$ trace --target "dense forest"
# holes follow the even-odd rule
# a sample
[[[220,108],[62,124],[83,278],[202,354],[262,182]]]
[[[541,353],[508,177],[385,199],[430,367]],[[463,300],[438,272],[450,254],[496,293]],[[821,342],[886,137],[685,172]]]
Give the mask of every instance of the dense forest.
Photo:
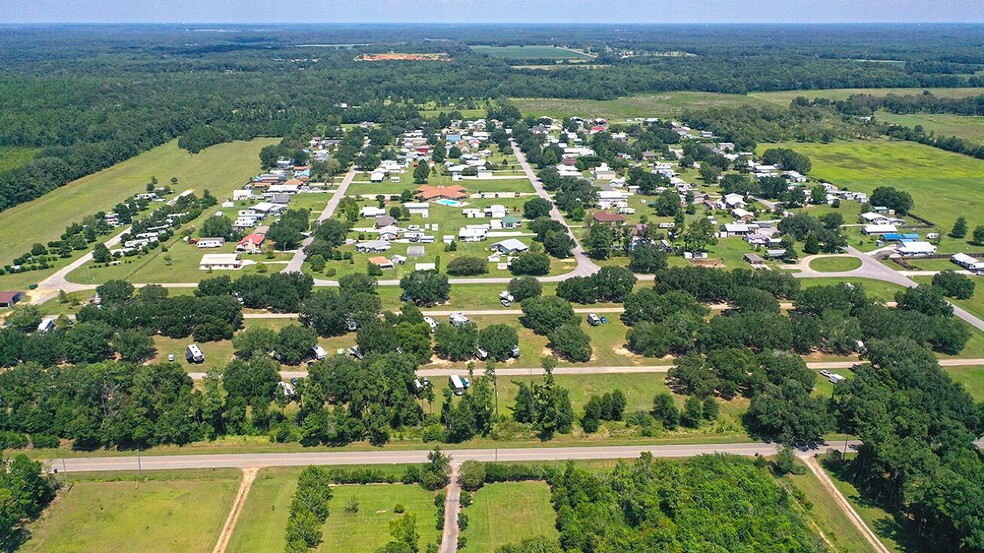
[[[81,176],[109,166],[179,136],[180,146],[194,152],[215,143],[258,136],[300,136],[326,132],[339,122],[386,119],[385,100],[402,100],[412,103],[480,102],[484,99],[523,96],[608,99],[635,93],[680,90],[740,93],[752,91],[849,87],[982,86],[980,36],[975,26],[904,27],[886,26],[858,29],[737,26],[733,27],[641,26],[628,29],[601,26],[496,28],[484,26],[283,27],[258,30],[233,26],[220,32],[199,28],[64,26],[54,33],[42,27],[7,28],[0,39],[0,146],[24,146],[42,149],[28,166],[0,173],[0,210],[28,201]],[[547,71],[511,67],[509,61],[475,53],[468,44],[553,44],[562,43],[596,52],[598,69],[569,68]],[[446,63],[367,63],[356,60],[361,53],[390,51],[447,52],[452,60]],[[682,56],[659,55],[666,51],[687,52]],[[889,59],[900,63],[870,63]]]

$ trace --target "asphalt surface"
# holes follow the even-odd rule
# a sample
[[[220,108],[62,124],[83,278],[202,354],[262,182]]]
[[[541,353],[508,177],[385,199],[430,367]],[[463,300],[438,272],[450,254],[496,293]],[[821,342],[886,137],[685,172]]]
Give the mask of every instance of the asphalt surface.
[[[338,187],[337,187],[317,220],[320,223],[330,218],[341,201],[345,196],[347,190],[357,173],[356,168],[353,166],[344,176]],[[281,272],[300,272],[306,257],[303,251],[304,247],[311,243],[312,238],[307,238],[302,243],[301,247],[296,250],[294,255],[288,264]]]

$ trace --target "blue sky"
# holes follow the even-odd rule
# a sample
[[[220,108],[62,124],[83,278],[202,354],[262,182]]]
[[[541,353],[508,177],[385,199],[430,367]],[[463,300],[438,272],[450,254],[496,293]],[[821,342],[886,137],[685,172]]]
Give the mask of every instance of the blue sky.
[[[0,23],[69,22],[133,23],[140,22],[202,23],[289,22],[439,22],[448,23],[468,22],[691,23],[774,23],[957,22],[984,22],[984,0],[0,0]]]

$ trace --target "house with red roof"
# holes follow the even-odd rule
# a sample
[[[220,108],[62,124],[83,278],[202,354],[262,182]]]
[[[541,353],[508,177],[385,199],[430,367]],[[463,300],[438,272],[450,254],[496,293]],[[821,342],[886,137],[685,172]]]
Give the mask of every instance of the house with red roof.
[[[619,214],[605,211],[597,211],[591,216],[594,222],[614,225],[619,224],[624,224],[626,221],[625,217]]]
[[[262,245],[266,238],[263,234],[252,233],[237,243],[237,252],[244,252],[248,254],[252,254],[259,253]]]
[[[446,199],[451,200],[456,200],[464,198],[468,196],[467,190],[462,185],[440,186],[421,185],[417,190],[418,195],[424,200]]]

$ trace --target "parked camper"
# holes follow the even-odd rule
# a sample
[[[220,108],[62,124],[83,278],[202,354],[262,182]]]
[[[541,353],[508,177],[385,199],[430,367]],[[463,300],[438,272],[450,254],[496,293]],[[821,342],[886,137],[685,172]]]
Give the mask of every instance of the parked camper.
[[[464,378],[457,375],[450,375],[448,381],[449,387],[453,391],[455,395],[463,395],[465,390],[469,387],[470,384],[467,378]]]
[[[601,324],[601,319],[596,314],[592,313],[593,314],[589,314],[587,319],[589,324],[593,326],[597,326]]]
[[[459,327],[469,322],[471,320],[461,312],[455,312],[450,314],[449,319],[450,324],[456,327]]]
[[[489,355],[487,351],[480,347],[476,347],[476,355],[480,360],[484,360],[488,358]]]
[[[436,320],[431,317],[424,317],[424,321],[430,326],[431,330],[431,332],[436,332],[437,328],[439,324]]]
[[[520,349],[518,345],[513,347],[511,351],[511,356],[514,358],[518,358],[520,355]]]
[[[347,349],[347,353],[351,356],[357,359],[363,359],[365,356],[361,351],[358,345],[351,347]]]
[[[845,380],[845,377],[841,375],[834,373],[830,373],[827,377],[829,381],[833,384],[837,384]]]
[[[322,360],[326,358],[327,354],[326,350],[320,345],[316,345],[312,348],[314,356],[317,360]]]
[[[192,344],[187,346],[186,351],[186,360],[190,363],[200,363],[204,362],[205,356],[196,344]]]
[[[294,397],[296,392],[294,386],[290,383],[282,381],[278,381],[277,385],[282,391],[285,398],[289,399]]]

